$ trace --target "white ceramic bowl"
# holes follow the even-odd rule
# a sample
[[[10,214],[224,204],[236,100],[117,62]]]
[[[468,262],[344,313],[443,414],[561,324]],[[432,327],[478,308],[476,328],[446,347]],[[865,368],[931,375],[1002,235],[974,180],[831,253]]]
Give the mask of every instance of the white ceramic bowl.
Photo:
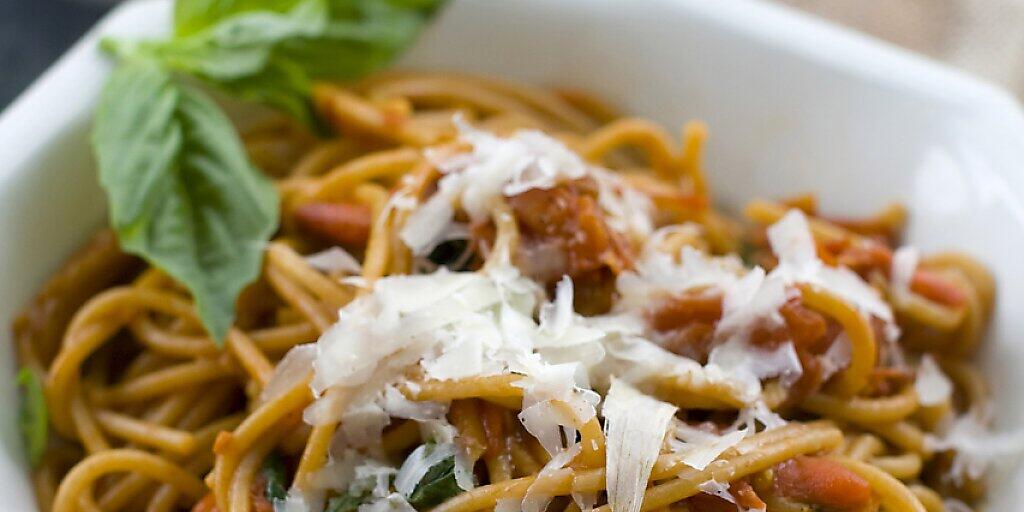
[[[689,118],[704,118],[712,128],[707,161],[716,195],[731,207],[758,195],[776,196],[816,190],[830,213],[866,213],[890,201],[903,201],[912,211],[908,240],[926,250],[965,249],[990,264],[999,282],[998,309],[982,361],[995,391],[1001,429],[1022,425],[1023,402],[1014,391],[1024,387],[1024,347],[1013,335],[1024,331],[1024,281],[1018,264],[1024,254],[1024,172],[1024,117],[1017,103],[1006,93],[918,57],[775,6],[744,0],[525,0],[510,1],[455,0],[403,61],[404,66],[481,72],[535,82],[587,89],[613,101],[626,111],[676,127]],[[140,0],[118,7],[0,116],[0,330],[0,490],[6,511],[34,510],[15,424],[17,399],[11,383],[15,365],[7,325],[60,262],[104,221],[104,201],[97,184],[86,136],[92,109],[111,64],[96,49],[100,34],[157,36],[168,31],[170,0]],[[990,511],[1012,511],[1024,496],[1024,474],[1018,472],[993,491]]]

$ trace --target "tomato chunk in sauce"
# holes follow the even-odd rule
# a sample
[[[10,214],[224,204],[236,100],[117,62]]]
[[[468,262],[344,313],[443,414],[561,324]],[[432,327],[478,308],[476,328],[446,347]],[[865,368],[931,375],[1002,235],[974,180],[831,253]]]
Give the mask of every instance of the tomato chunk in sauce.
[[[870,486],[866,480],[836,462],[822,457],[800,456],[774,466],[774,490],[781,496],[793,501],[819,507],[828,512],[858,512],[868,507],[872,499]]]
[[[715,343],[714,334],[715,328],[722,315],[722,295],[709,290],[698,290],[664,300],[647,314],[647,320],[650,327],[657,332],[664,347],[677,354],[705,363]],[[764,325],[755,328],[751,334],[751,343],[766,349],[774,349],[784,342],[792,342],[804,370],[803,376],[791,387],[791,396],[795,401],[819,389],[825,378],[818,358],[827,351],[839,332],[837,325],[831,324],[820,314],[803,306],[797,298],[785,303],[779,311],[784,323],[779,326]]]
[[[632,249],[622,235],[611,229],[598,202],[598,189],[592,179],[583,178],[558,185],[549,189],[532,189],[506,198],[518,222],[521,235],[520,246],[514,258],[516,264],[525,275],[550,286],[566,274],[573,279],[577,292],[577,310],[596,313],[607,311],[611,304],[615,277],[622,271],[632,267]]]

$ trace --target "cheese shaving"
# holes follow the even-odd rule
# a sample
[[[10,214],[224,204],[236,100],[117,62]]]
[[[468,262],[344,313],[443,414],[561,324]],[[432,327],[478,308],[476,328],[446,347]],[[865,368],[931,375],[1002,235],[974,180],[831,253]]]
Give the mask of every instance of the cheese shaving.
[[[673,432],[674,438],[670,440],[670,446],[674,452],[683,454],[682,463],[699,470],[704,469],[719,456],[728,449],[736,445],[750,434],[749,429],[740,429],[732,430],[720,435],[688,425],[679,421]]]
[[[698,487],[703,493],[715,496],[731,503],[735,504],[736,500],[730,491],[728,483],[722,483],[712,479],[698,485]]]
[[[704,429],[692,426],[677,420],[672,430],[672,436],[669,440],[669,445],[673,452],[683,455],[682,463],[699,470],[703,470],[727,450],[738,445],[742,440],[755,434],[760,424],[765,431],[783,426],[787,422],[772,411],[762,402],[757,402],[751,406],[741,410],[735,422],[720,434]]]
[[[522,512],[544,512],[553,497],[540,489],[537,483],[542,482],[549,477],[569,464],[581,451],[580,443],[574,443],[565,449],[555,454],[552,458],[538,473],[536,478],[527,491],[520,505]]]
[[[314,343],[293,346],[276,365],[274,374],[264,387],[260,394],[261,404],[272,400],[288,390],[294,387],[309,376],[317,353],[317,349]]]
[[[459,131],[459,138],[473,147],[469,153],[446,155],[428,150],[424,155],[445,175],[438,183],[437,191],[409,217],[399,236],[415,255],[427,255],[443,238],[459,206],[476,223],[485,220],[502,198],[517,195],[532,189],[549,189],[561,183],[589,176],[594,178],[599,188],[598,203],[607,216],[612,229],[633,234],[635,238],[646,236],[651,230],[652,202],[614,174],[586,163],[560,141],[536,130],[521,130],[508,137],[503,138],[471,126],[460,114],[452,119]]]
[[[640,512],[644,494],[650,474],[664,440],[666,431],[677,409],[671,405],[647,396],[620,380],[613,379],[601,412],[605,418],[607,485],[609,505],[617,512]],[[643,414],[636,413],[643,410]]]
[[[361,264],[351,254],[340,247],[335,246],[325,250],[305,256],[306,262],[311,266],[321,271],[330,273],[337,272],[342,272],[346,274],[353,275],[361,274],[362,270]]]
[[[818,286],[852,304],[862,312],[876,317],[890,324],[894,322],[892,311],[875,289],[866,283],[855,273],[844,267],[827,267],[817,256],[813,238],[805,215],[799,209],[790,209],[783,218],[768,228],[768,238],[773,251],[779,259],[779,265],[771,272],[790,284],[800,283]]]
[[[891,292],[896,300],[905,300],[911,294],[910,285],[919,262],[919,254],[917,250],[911,247],[901,247],[893,253],[891,268]]]
[[[953,384],[941,369],[932,355],[926,354],[922,357],[916,372],[916,376],[914,384],[915,390],[918,396],[918,400],[921,405],[928,406],[940,405],[947,402],[951,399],[953,391]]]
[[[950,474],[956,482],[963,483],[967,478],[976,479],[982,478],[988,469],[999,464],[1008,464],[1019,459],[1024,450],[1024,430],[1017,430],[1009,432],[993,432],[989,427],[989,413],[981,407],[975,408],[949,422],[941,428],[939,435],[926,437],[928,446],[934,450],[951,450],[955,452]]]

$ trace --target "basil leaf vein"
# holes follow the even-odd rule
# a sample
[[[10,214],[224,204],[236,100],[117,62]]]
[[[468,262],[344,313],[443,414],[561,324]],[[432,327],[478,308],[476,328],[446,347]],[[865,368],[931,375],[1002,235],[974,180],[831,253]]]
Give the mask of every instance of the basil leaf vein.
[[[150,60],[130,59],[115,69],[102,94],[96,115],[92,141],[99,165],[100,182],[109,199],[111,222],[123,250],[142,257],[186,286],[193,297],[199,317],[214,340],[221,343],[233,321],[235,302],[242,288],[257,278],[266,241],[276,229],[278,218],[278,199],[273,185],[250,164],[232,125],[211,100],[194,88],[176,83],[169,72]]]

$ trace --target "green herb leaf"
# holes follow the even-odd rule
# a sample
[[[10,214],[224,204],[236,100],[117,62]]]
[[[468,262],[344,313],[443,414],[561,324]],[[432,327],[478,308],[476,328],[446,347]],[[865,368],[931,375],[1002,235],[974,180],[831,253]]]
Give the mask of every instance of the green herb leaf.
[[[309,99],[311,82],[318,79],[352,79],[381,68],[412,42],[422,25],[444,0],[178,0],[175,7],[175,36],[172,40],[134,42],[104,41],[104,47],[123,57],[140,56],[157,60],[173,70],[193,75],[245,100],[260,102],[283,111],[308,124],[314,123]]]
[[[458,485],[455,476],[455,458],[453,456],[444,459],[430,468],[408,497],[408,503],[419,510],[435,506],[463,491]]]
[[[250,164],[233,127],[217,106],[197,89],[175,83],[169,73],[151,60],[131,59],[118,66],[103,91],[96,115],[92,141],[99,165],[100,180],[110,203],[111,222],[123,250],[140,256],[185,285],[192,294],[199,315],[210,335],[220,343],[234,319],[234,306],[240,290],[258,276],[265,244],[278,223],[278,200],[273,185]]]
[[[45,451],[48,439],[48,411],[45,399],[42,383],[39,376],[29,368],[23,367],[17,375],[17,383],[22,390],[22,400],[19,412],[19,426],[26,444],[26,451],[31,465],[37,467]]]
[[[174,32],[177,37],[187,36],[200,31],[224,19],[243,12],[259,10],[283,13],[293,8],[300,0],[176,0],[174,8]]]
[[[348,493],[344,495],[329,498],[325,512],[356,512],[367,496],[367,493]]]
[[[271,503],[275,503],[283,501],[287,498],[287,478],[284,463],[280,456],[275,452],[267,456],[264,461],[261,472],[265,482],[264,495]]]

